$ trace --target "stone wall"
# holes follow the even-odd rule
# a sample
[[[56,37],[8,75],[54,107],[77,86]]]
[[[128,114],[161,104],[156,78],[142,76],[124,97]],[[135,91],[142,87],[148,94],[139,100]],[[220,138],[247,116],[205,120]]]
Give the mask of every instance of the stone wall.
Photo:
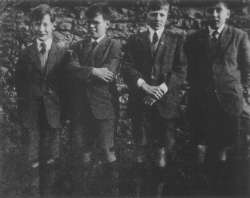
[[[87,34],[86,23],[84,15],[87,4],[92,1],[75,0],[69,5],[70,1],[62,0],[64,1],[41,1],[33,0],[16,1],[12,0],[7,2],[12,2],[7,4],[7,7],[3,8],[0,16],[1,34],[0,51],[1,49],[0,57],[5,60],[7,56],[12,62],[13,60],[11,56],[12,51],[4,49],[13,49],[14,46],[19,48],[27,45],[31,40],[29,25],[29,16],[30,6],[34,6],[38,4],[37,2],[49,2],[53,5],[53,2],[57,2],[56,6],[53,7],[57,15],[56,36],[63,40],[68,44],[74,42]],[[117,38],[124,40],[132,33],[133,33],[144,27],[144,10],[146,4],[146,0],[141,0],[129,4],[119,3],[111,3],[113,14],[112,24],[109,31]],[[195,7],[191,7],[187,5],[179,7],[175,6],[172,7],[169,18],[170,25],[187,31],[199,28],[202,26],[203,22],[204,8],[200,5]],[[250,17],[249,8],[246,4],[245,6],[234,6],[230,23],[245,30],[250,33]],[[8,63],[0,64],[3,66],[9,67]],[[203,2],[201,0],[196,2]],[[83,2],[80,5],[79,2]]]
[[[20,153],[21,145],[19,141],[20,135],[20,131],[16,123],[17,117],[16,113],[15,92],[12,79],[15,63],[20,50],[29,45],[32,40],[29,24],[30,20],[29,15],[30,11],[30,7],[37,5],[38,1],[29,1],[8,0],[0,2],[1,9],[0,12],[0,167],[0,192],[4,187],[11,186],[14,188],[19,185],[16,181],[18,180],[18,174],[13,174],[19,172],[12,172],[16,168],[14,163],[17,159]],[[55,36],[62,41],[68,46],[84,37],[87,33],[86,22],[84,15],[87,6],[90,1],[62,1],[52,1],[41,1],[48,2],[53,6],[57,16]],[[111,2],[113,17],[112,24],[108,32],[124,43],[130,34],[145,28],[144,20],[146,0],[141,0],[134,3],[116,3],[120,1]],[[201,1],[193,1],[193,4],[181,4],[180,8],[176,3],[171,9],[169,19],[169,25],[179,31],[189,32],[200,28],[204,25],[204,7],[200,3]],[[133,145],[131,137],[131,131],[130,120],[126,114],[126,106],[127,98],[126,87],[119,77],[118,86],[120,97],[121,117],[117,141],[119,145],[117,149],[125,154],[124,161],[132,156]],[[231,17],[229,23],[245,30],[250,36],[250,14],[248,5],[240,6],[236,3],[232,10]],[[182,125],[176,129],[183,147],[188,142],[189,134]],[[185,110],[185,101],[182,108]],[[6,174],[11,171],[12,174]]]
[[[2,0],[2,11],[0,15],[1,36],[0,41],[0,57],[2,69],[8,68],[12,65],[8,62],[15,62],[16,52],[27,45],[32,39],[29,26],[29,17],[30,7],[38,4],[38,2],[48,2],[52,5],[56,3],[54,7],[57,16],[55,36],[69,44],[78,40],[87,35],[86,22],[84,15],[87,6],[91,1],[81,0],[66,1],[68,0],[56,1],[49,1],[25,0],[21,1],[9,0]],[[111,4],[113,16],[112,24],[109,31],[114,35],[114,37],[125,41],[130,34],[144,28],[144,10],[147,1],[145,0],[133,1],[136,3],[123,3],[126,2],[132,2],[130,1],[121,1],[120,4],[113,0]],[[188,31],[202,27],[203,23],[204,7],[199,4],[195,3],[199,6],[191,7],[187,4],[178,8],[177,4],[172,7],[169,18],[169,24],[174,27],[181,29],[188,32]],[[231,16],[230,23],[245,30],[250,34],[250,19],[249,6],[242,4],[245,6],[237,6],[237,4],[233,7]],[[173,1],[176,2],[207,2],[202,0],[198,1],[187,0],[189,1]],[[235,0],[235,2],[246,2],[244,1],[239,1]],[[6,3],[4,7],[4,2]]]

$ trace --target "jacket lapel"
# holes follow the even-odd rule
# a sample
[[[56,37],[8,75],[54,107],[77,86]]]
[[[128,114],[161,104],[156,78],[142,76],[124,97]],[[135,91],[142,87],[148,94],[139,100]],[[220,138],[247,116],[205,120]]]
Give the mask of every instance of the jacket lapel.
[[[229,45],[230,42],[232,38],[232,34],[231,29],[227,26],[225,26],[223,31],[222,32],[220,37],[220,41],[221,55],[224,53]]]
[[[97,66],[97,67],[103,63],[107,56],[108,51],[107,49],[109,45],[109,39],[106,35],[97,45],[93,50],[91,56],[91,64]]]
[[[169,46],[172,43],[169,41],[169,37],[165,29],[159,41],[154,57],[154,61],[155,63],[159,62],[159,60],[163,51],[165,51],[164,49],[168,43]]]
[[[203,54],[206,56],[206,60],[211,60],[210,54],[210,50],[211,46],[210,45],[210,39],[208,31],[208,29],[203,29],[201,32],[199,37],[198,38],[198,49],[203,50],[204,50]]]
[[[86,65],[90,64],[91,60],[91,54],[92,56],[91,50],[92,52],[92,45],[91,40],[92,39],[88,38],[84,40],[83,39],[81,46],[79,50],[81,55],[80,58],[80,59],[83,64],[88,64]]]
[[[229,45],[232,38],[232,33],[229,27],[227,26],[225,26],[219,38],[219,48],[215,55],[216,56],[211,57],[211,54],[213,54],[213,51],[210,50],[213,50],[211,46],[212,45],[210,39],[210,37],[207,29],[206,33],[205,34],[203,34],[207,36],[204,36],[206,45],[206,54],[208,54],[208,60],[214,60],[222,57],[224,53],[227,49]]]
[[[142,32],[140,35],[139,33],[139,38],[140,44],[143,46],[140,46],[140,49],[145,49],[146,51],[145,50],[146,54],[145,54],[146,56],[144,57],[148,57],[148,56],[152,58],[153,58],[153,52],[152,52],[150,40],[149,35],[149,31],[146,31]]]
[[[45,69],[46,67],[46,74],[48,74],[52,69],[55,65],[57,58],[57,53],[55,53],[59,50],[57,50],[57,46],[55,42],[53,41],[52,40],[51,48],[49,52],[48,57],[47,59]]]
[[[40,64],[39,53],[37,47],[36,42],[32,42],[34,43],[30,46],[29,51],[29,57],[30,55],[29,59],[31,60],[32,65],[34,65],[34,69],[35,68],[41,72],[42,72],[41,63]]]

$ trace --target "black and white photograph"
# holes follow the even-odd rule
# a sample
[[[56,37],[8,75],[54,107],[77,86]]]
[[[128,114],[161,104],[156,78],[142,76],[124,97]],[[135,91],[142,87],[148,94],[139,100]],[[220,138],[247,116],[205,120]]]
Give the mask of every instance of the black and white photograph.
[[[0,198],[148,198],[189,197],[196,198],[231,197],[244,198],[250,196],[250,0],[0,0]]]

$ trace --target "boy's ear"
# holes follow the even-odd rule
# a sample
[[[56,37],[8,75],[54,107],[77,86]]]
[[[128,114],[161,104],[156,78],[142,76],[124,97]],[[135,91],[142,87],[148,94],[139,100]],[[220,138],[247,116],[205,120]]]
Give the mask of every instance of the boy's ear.
[[[110,21],[108,20],[106,20],[106,23],[109,28],[110,25]]]
[[[56,22],[52,22],[52,26],[53,32],[55,30]]]
[[[230,9],[228,9],[227,14],[228,19],[229,18],[231,14]]]

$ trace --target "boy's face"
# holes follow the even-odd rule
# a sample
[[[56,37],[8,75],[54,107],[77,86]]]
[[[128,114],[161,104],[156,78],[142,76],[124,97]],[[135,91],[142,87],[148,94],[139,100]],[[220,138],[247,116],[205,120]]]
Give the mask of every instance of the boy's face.
[[[148,12],[147,15],[147,23],[152,29],[157,30],[164,28],[165,25],[167,21],[168,16],[169,6],[165,6],[163,7],[159,10],[153,10]]]
[[[54,24],[51,20],[51,18],[49,14],[45,14],[41,21],[36,21],[32,22],[32,25],[36,38],[42,41],[46,41],[47,39],[52,38],[52,36],[54,28]]]
[[[89,31],[91,35],[92,38],[97,39],[105,35],[108,27],[109,27],[109,21],[104,19],[102,14],[97,14],[94,18],[88,19],[88,25]]]
[[[207,18],[210,26],[212,27],[210,28],[216,29],[220,28],[222,25],[226,23],[226,21],[230,16],[230,10],[222,3],[218,3],[214,5],[208,8],[207,7],[206,14]]]

